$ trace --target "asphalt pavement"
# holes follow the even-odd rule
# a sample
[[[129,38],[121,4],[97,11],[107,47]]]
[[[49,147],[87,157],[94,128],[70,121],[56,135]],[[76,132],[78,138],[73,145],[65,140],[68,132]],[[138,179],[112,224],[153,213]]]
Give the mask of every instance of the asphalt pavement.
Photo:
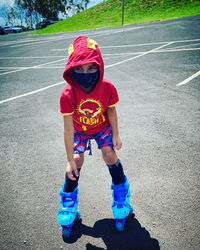
[[[189,17],[177,18],[169,20],[119,27],[35,36],[28,36],[26,33],[0,36],[0,224],[0,249],[42,249],[107,249],[112,250],[143,249],[200,249],[199,233],[200,207],[199,183],[200,151],[200,15]],[[79,208],[81,212],[82,221],[75,224],[71,239],[66,243],[62,242],[61,229],[57,221],[57,211],[59,207],[59,190],[64,180],[66,160],[63,138],[63,119],[58,111],[60,91],[65,85],[62,75],[67,58],[67,47],[78,35],[86,35],[97,41],[101,49],[105,65],[105,76],[115,84],[118,90],[120,101],[117,107],[119,123],[120,136],[123,142],[123,147],[118,153],[131,186],[131,203],[133,204],[135,216],[128,219],[123,234],[115,231],[111,208],[112,199],[110,190],[111,180],[106,166],[96,145],[92,142],[93,156],[86,155],[79,183]]]

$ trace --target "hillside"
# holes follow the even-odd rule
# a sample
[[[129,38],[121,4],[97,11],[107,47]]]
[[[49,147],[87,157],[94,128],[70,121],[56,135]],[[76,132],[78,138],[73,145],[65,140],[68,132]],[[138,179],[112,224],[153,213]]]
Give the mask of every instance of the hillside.
[[[200,0],[125,0],[124,11],[124,24],[129,24],[160,20],[177,17],[195,15],[200,13]],[[97,28],[104,27],[117,26],[121,25],[122,21],[122,0],[108,0],[105,2],[97,5],[73,16],[57,23],[49,26],[43,30],[39,30],[33,34],[53,33],[58,32],[63,32],[79,30]]]

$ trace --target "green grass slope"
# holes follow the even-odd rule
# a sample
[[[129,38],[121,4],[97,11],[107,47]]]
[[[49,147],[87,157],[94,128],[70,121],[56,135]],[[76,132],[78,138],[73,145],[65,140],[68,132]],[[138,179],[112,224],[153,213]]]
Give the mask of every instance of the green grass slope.
[[[162,20],[176,17],[187,16],[193,15],[200,14],[200,0],[124,0],[124,24],[130,24],[153,21],[158,20]],[[97,5],[73,16],[57,23],[49,26],[45,29],[39,30],[31,34],[38,34],[51,33],[72,31],[104,27],[119,26],[122,24],[122,0],[108,0],[105,2]]]

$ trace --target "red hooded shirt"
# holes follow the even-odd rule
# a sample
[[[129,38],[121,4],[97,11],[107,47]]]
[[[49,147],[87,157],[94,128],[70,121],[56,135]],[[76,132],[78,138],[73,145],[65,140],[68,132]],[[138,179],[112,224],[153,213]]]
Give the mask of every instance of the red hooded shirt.
[[[85,36],[80,36],[71,44],[68,51],[69,57],[64,71],[63,76],[67,83],[63,89],[60,96],[60,112],[63,116],[72,115],[73,117],[74,128],[79,131],[89,135],[89,134],[93,134],[98,132],[105,128],[109,123],[106,111],[108,107],[114,107],[119,101],[117,91],[114,85],[108,80],[104,78],[104,64],[99,47],[95,41]],[[97,83],[93,91],[89,94],[83,91],[80,86],[72,75],[72,68],[78,66],[89,63],[95,63],[99,70],[99,78]]]

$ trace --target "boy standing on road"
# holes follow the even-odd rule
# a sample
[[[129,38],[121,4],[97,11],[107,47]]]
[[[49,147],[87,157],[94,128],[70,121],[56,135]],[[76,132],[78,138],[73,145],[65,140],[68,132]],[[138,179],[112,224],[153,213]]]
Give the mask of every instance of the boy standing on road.
[[[78,186],[79,174],[84,161],[84,152],[89,149],[91,155],[91,145],[90,140],[95,139],[99,149],[101,149],[103,159],[107,165],[112,178],[113,200],[112,208],[115,219],[125,219],[133,209],[129,201],[130,193],[128,180],[124,174],[122,165],[116,154],[115,150],[119,150],[122,146],[118,131],[118,124],[117,115],[115,107],[119,101],[117,91],[114,85],[108,80],[104,78],[104,65],[100,50],[97,43],[93,40],[85,36],[80,36],[71,44],[68,51],[69,56],[63,76],[67,83],[61,92],[60,101],[60,112],[64,118],[64,139],[67,157],[67,166],[65,182],[60,191],[61,199],[61,207],[58,211],[58,221],[61,226],[66,226],[72,224],[76,216],[78,201]]]

